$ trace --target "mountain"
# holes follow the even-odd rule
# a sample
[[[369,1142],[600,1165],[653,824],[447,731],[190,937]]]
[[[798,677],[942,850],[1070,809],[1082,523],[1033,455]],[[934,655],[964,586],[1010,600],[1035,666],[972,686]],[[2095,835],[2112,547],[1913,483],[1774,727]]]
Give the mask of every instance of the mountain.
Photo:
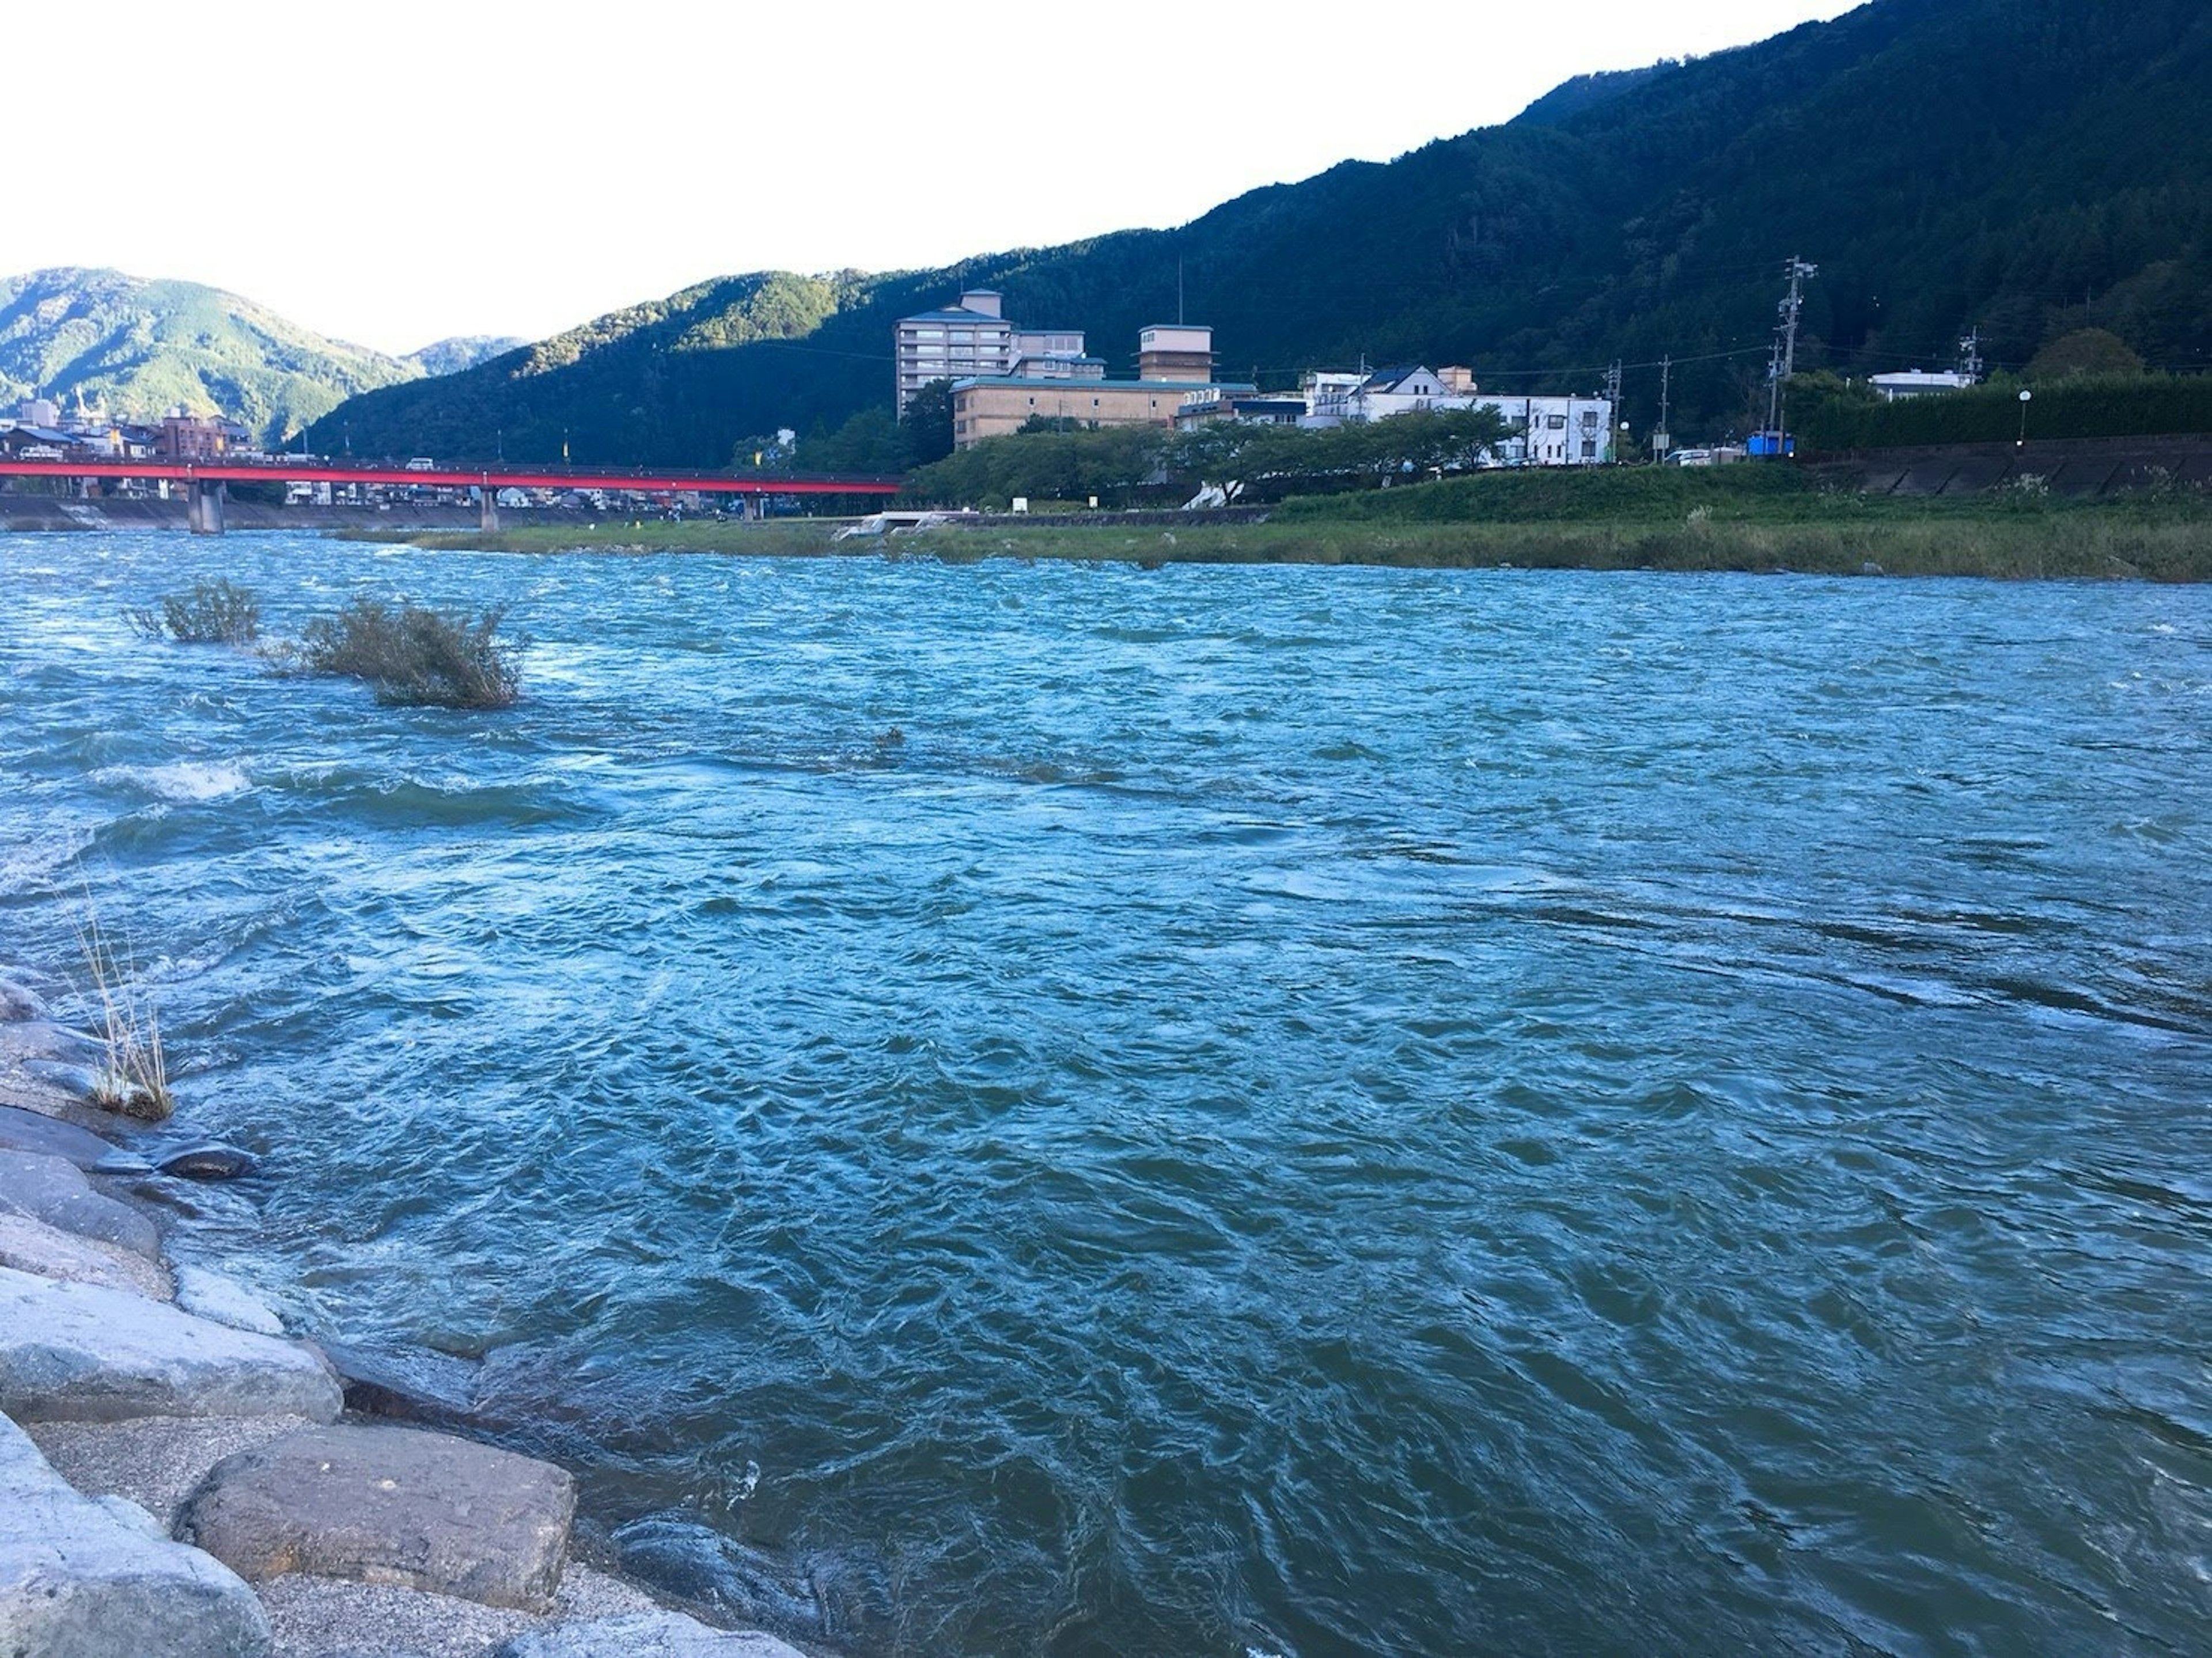
[[[1437,142],[1387,164],[1348,162],[1300,183],[1254,191],[1174,231],[1137,231],[886,276],[755,275],[715,280],[447,379],[367,392],[309,434],[325,448],[348,427],[356,452],[556,458],[566,442],[577,461],[722,465],[739,440],[785,425],[805,431],[890,400],[892,321],[974,285],[1001,289],[1007,314],[1027,325],[1085,328],[1092,349],[1127,373],[1139,326],[1176,315],[1179,271],[1190,317],[1212,324],[1222,372],[1281,386],[1310,367],[1417,361],[1470,364],[1489,390],[1590,389],[1613,359],[1628,363],[1624,413],[1641,428],[1656,420],[1663,355],[1677,434],[1745,429],[1764,411],[1764,369],[1786,258],[1814,261],[1797,365],[1859,373],[1946,364],[1971,327],[1993,365],[2023,365],[2045,343],[2089,325],[2110,330],[2154,367],[2212,367],[2212,9],[2198,0],[1877,0],[1841,17],[1706,58],[1570,82],[1508,124]]]
[[[399,361],[415,365],[422,375],[434,377],[459,373],[529,343],[519,337],[459,336],[441,340],[408,354]]]
[[[265,439],[275,441],[362,392],[421,376],[421,367],[314,334],[238,295],[187,282],[144,280],[110,270],[58,268],[0,278],[0,407],[34,396],[105,403],[118,419],[153,420],[179,404],[193,412],[228,414]]]

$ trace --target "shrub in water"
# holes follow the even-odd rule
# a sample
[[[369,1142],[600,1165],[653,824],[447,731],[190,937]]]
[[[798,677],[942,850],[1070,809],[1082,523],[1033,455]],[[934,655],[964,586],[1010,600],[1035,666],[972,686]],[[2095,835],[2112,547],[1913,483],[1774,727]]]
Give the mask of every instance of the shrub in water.
[[[496,636],[503,610],[491,608],[479,619],[403,603],[397,607],[366,597],[355,598],[337,616],[313,620],[286,658],[305,671],[360,678],[374,684],[380,701],[464,708],[498,708],[512,705],[519,693],[519,674],[510,655],[514,647]]]
[[[151,639],[171,638],[179,643],[218,643],[239,646],[252,644],[258,635],[259,616],[258,598],[252,591],[222,580],[197,583],[187,593],[168,595],[161,599],[158,611],[146,607],[125,611],[125,619],[141,634]]]

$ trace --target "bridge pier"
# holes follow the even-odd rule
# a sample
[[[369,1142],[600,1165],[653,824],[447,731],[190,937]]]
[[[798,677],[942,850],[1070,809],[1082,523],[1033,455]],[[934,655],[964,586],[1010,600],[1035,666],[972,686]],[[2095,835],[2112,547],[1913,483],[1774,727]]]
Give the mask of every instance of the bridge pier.
[[[221,481],[207,481],[194,479],[186,483],[188,525],[193,534],[221,536],[225,531],[224,486]]]
[[[480,507],[480,527],[483,533],[492,534],[498,532],[500,526],[497,492],[487,477],[479,488]]]

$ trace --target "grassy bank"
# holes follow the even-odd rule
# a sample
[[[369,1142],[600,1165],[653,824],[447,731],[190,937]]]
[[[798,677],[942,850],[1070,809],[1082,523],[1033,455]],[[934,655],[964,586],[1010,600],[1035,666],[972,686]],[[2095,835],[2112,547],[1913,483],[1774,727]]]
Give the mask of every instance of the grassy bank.
[[[2190,491],[2084,503],[2021,490],[1957,500],[1893,500],[1830,489],[1791,468],[1497,473],[1356,495],[1286,501],[1265,525],[1175,527],[1014,525],[964,528],[832,544],[829,522],[644,524],[517,530],[490,537],[466,532],[377,535],[422,546],[519,551],[696,552],[772,556],[884,555],[964,562],[993,557],[1168,563],[1310,563],[1432,568],[1522,568],[1975,576],[2005,579],[2083,578],[2194,581],[2212,580],[2212,502]]]

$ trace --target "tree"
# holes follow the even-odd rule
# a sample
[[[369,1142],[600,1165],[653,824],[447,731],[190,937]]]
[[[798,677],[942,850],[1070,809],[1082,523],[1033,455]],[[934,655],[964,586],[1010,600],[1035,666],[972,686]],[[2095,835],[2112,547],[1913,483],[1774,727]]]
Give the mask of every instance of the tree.
[[[2039,350],[2026,369],[2026,378],[2032,382],[2044,382],[2088,375],[2141,374],[2145,367],[2141,357],[2117,336],[2104,328],[2083,328],[2060,337]]]
[[[899,423],[905,440],[906,459],[901,471],[929,465],[951,454],[954,448],[954,417],[951,380],[939,377],[926,383],[912,395]]]

